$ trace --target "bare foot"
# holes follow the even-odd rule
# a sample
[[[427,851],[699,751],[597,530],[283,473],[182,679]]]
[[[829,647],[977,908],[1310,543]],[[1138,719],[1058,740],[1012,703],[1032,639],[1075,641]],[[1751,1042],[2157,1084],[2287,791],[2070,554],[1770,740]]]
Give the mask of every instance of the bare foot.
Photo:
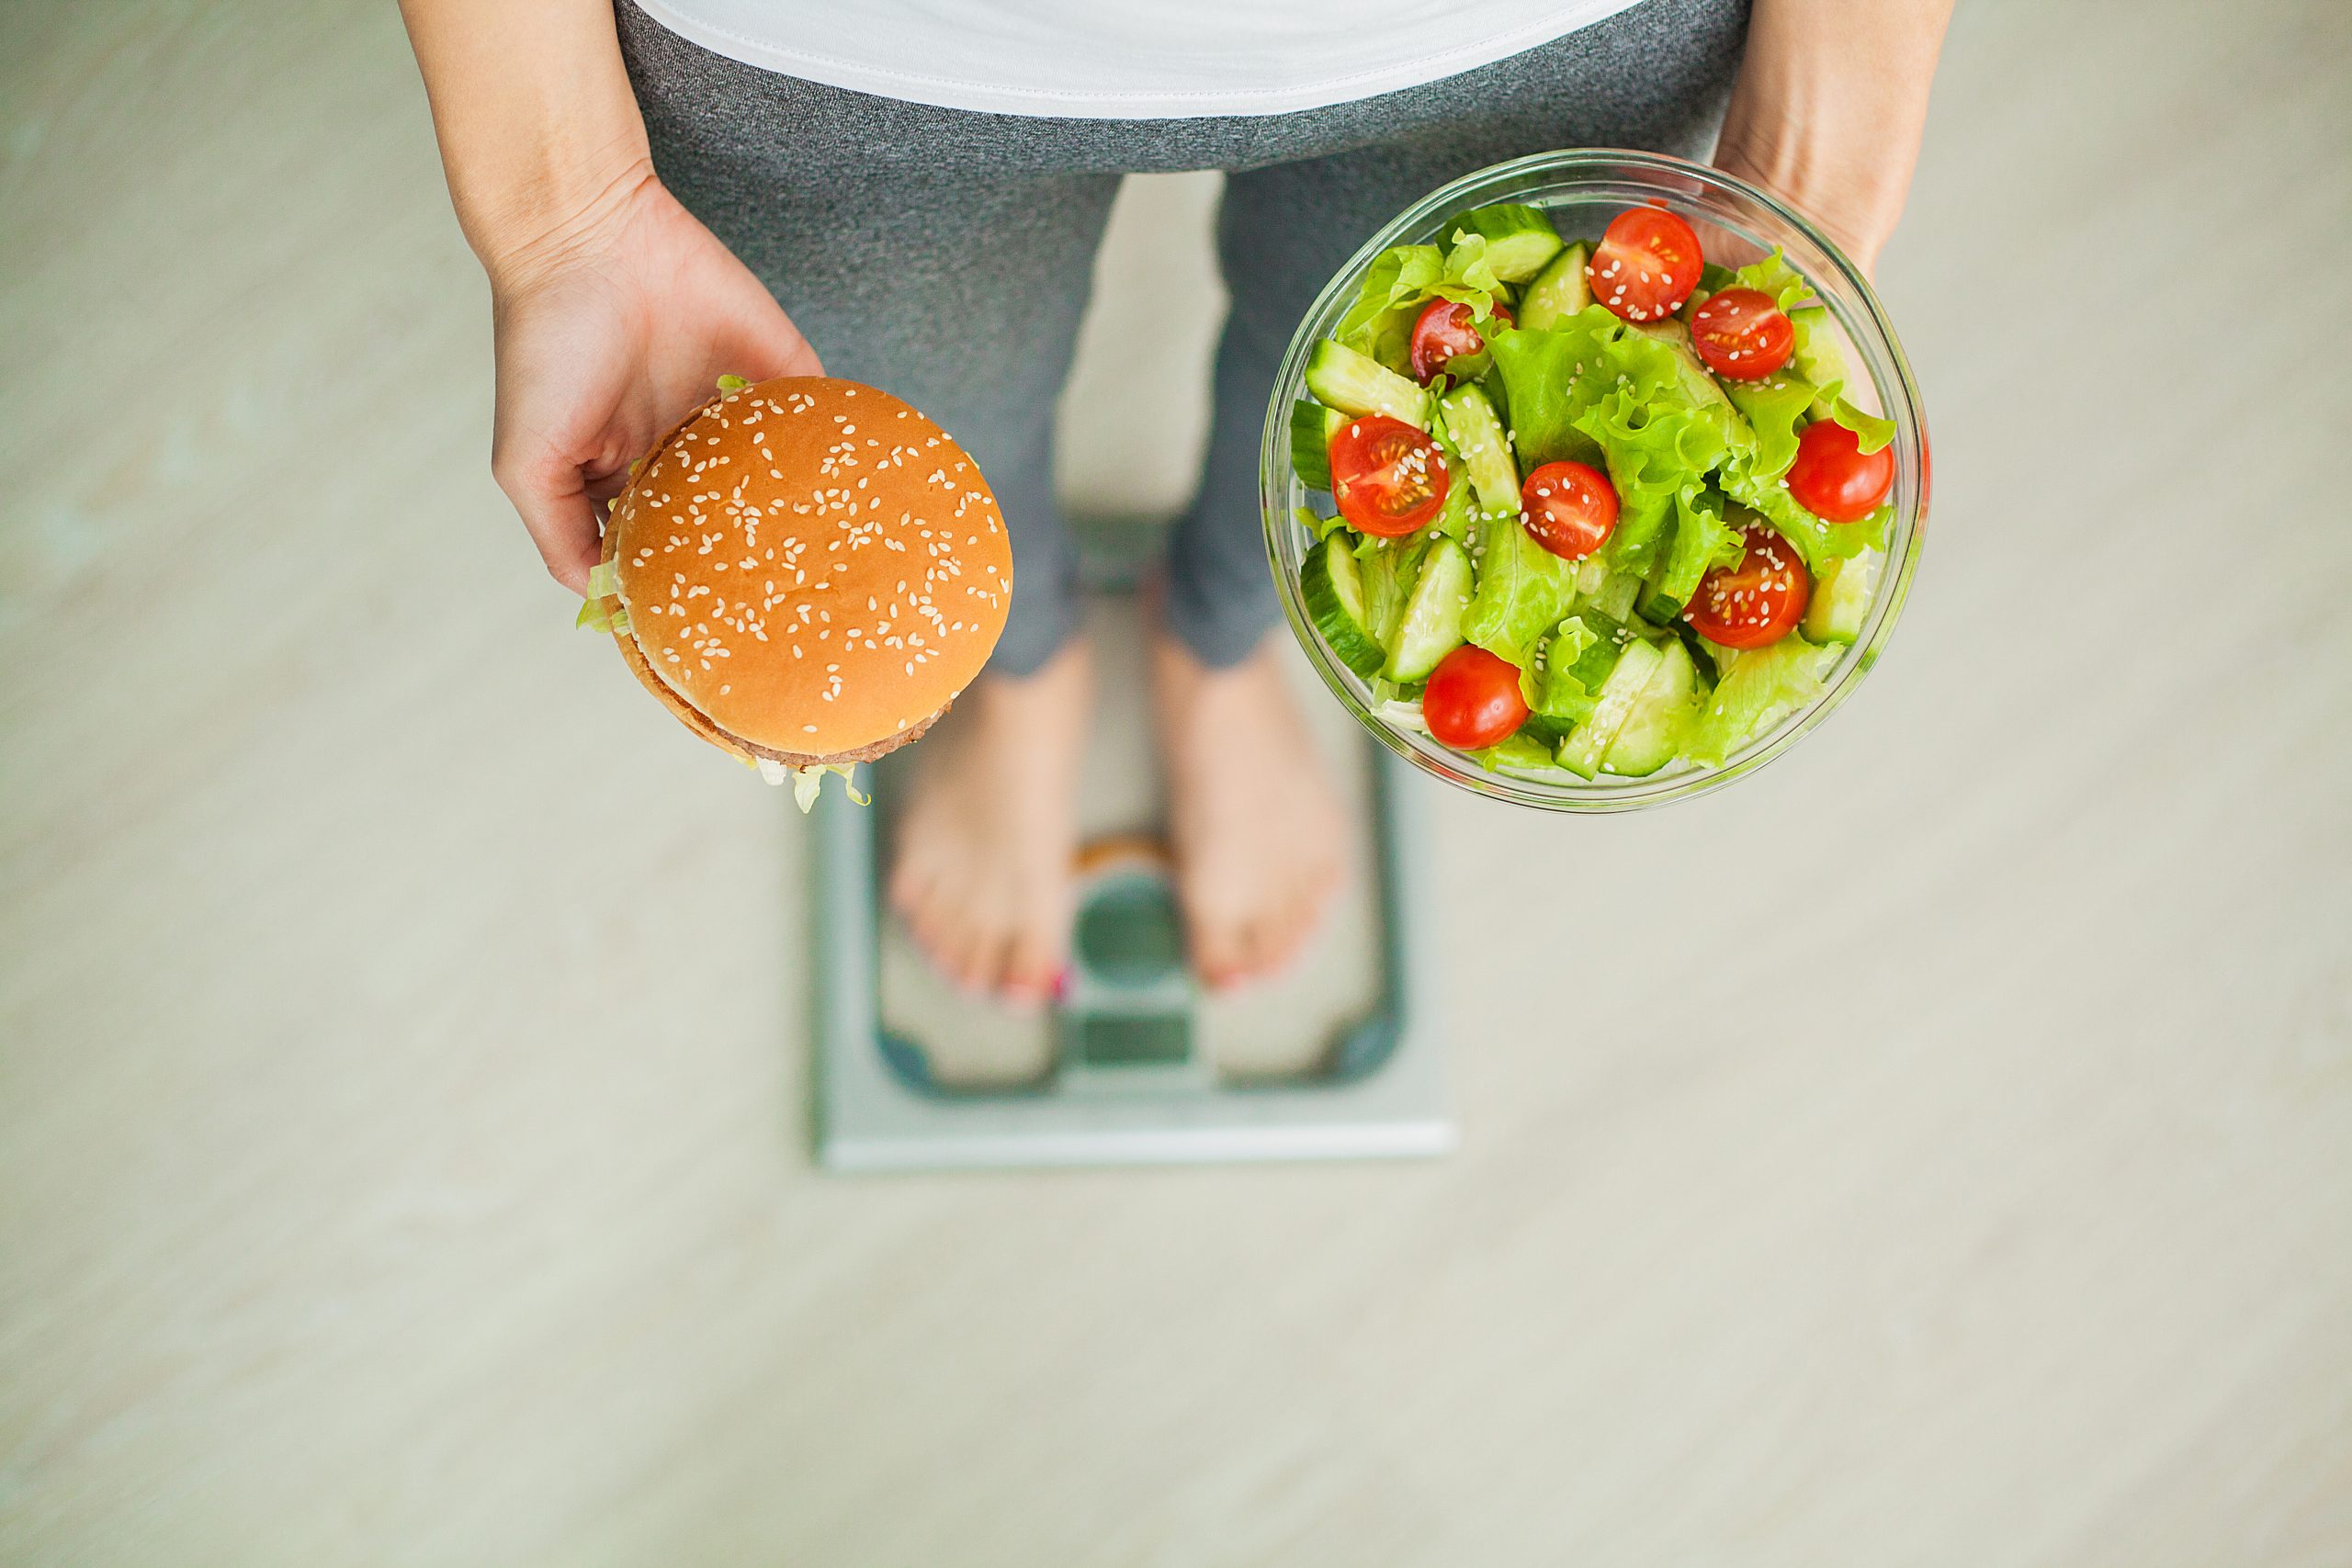
[[[1076,787],[1090,704],[1089,663],[1082,646],[1073,643],[1035,675],[1018,680],[987,674],[968,688],[947,716],[914,748],[915,781],[899,825],[888,897],[915,939],[942,972],[961,984],[1022,1003],[1040,1002],[1051,993],[1064,963],[1071,916]]]
[[[1193,965],[1204,983],[1218,989],[1273,972],[1288,962],[1311,933],[1340,879],[1343,835],[1337,796],[1292,698],[1271,637],[1237,667],[1211,671],[1164,629],[1153,637],[1152,671],[1161,751],[1169,778],[1172,847]]]

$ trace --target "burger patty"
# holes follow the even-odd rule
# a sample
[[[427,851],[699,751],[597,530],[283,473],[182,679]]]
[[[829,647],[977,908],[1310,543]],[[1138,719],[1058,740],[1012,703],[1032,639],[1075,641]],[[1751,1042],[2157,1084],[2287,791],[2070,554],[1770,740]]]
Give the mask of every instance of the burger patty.
[[[951,702],[899,734],[855,750],[819,756],[778,751],[744,740],[722,730],[731,743],[752,755],[793,767],[808,767],[872,761],[922,737],[953,705]]]

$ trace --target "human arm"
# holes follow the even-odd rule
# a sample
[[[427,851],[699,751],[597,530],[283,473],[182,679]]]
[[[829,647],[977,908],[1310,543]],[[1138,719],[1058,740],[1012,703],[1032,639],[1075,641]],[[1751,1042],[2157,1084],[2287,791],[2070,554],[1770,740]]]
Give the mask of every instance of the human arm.
[[[604,502],[619,490],[628,464],[710,393],[718,375],[820,374],[819,358],[759,280],[663,187],[652,170],[646,133],[627,78],[609,0],[402,0],[401,9],[425,83],[454,208],[491,284],[497,356],[492,468],[556,579],[581,593],[596,559]]]
[[[1816,222],[1868,273],[1900,218],[1917,157],[1933,74],[1953,0],[1754,0],[1747,47],[1714,160],[1718,165],[1782,197]]]

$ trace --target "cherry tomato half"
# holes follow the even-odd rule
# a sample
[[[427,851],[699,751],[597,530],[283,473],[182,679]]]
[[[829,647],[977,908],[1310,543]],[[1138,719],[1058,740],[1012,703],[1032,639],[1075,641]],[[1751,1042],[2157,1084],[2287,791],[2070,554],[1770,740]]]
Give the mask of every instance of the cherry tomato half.
[[[1520,689],[1520,671],[1514,665],[1481,648],[1466,644],[1448,654],[1430,674],[1422,696],[1423,717],[1430,735],[1442,744],[1459,750],[1474,750],[1497,744],[1518,729],[1530,714]]]
[[[1388,538],[1408,535],[1440,513],[1449,491],[1450,478],[1442,450],[1427,434],[1390,416],[1372,414],[1351,421],[1333,436],[1329,454],[1334,497],[1342,516],[1361,532]]]
[[[1835,421],[1822,420],[1808,426],[1800,436],[1797,454],[1784,479],[1788,491],[1801,504],[1819,517],[1833,523],[1854,522],[1870,514],[1886,497],[1894,480],[1894,462],[1891,446],[1866,456],[1860,452],[1858,435]]]
[[[1426,305],[1417,319],[1409,338],[1409,358],[1414,376],[1426,386],[1446,372],[1451,360],[1480,353],[1487,344],[1470,305],[1438,298]],[[1507,308],[1498,305],[1490,310],[1489,325],[1511,326],[1513,321]]]
[[[1700,240],[1688,223],[1672,213],[1653,207],[1635,207],[1619,214],[1609,225],[1588,264],[1588,280],[1593,299],[1624,320],[1640,322],[1659,321],[1676,312],[1699,283],[1703,261]]]
[[[1769,526],[1753,526],[1745,531],[1746,549],[1738,565],[1713,570],[1703,578],[1683,615],[1702,637],[1724,647],[1740,649],[1760,649],[1784,638],[1801,622],[1810,600],[1813,580],[1793,547]]]
[[[1529,476],[1522,487],[1522,523],[1531,536],[1546,550],[1567,560],[1581,560],[1600,548],[1613,533],[1619,512],[1619,498],[1607,474],[1580,461],[1557,461],[1538,466]]]
[[[1724,378],[1747,380],[1760,379],[1781,368],[1791,357],[1794,343],[1793,324],[1770,296],[1751,288],[1730,288],[1708,296],[1692,314],[1690,323],[1695,350],[1710,370]]]

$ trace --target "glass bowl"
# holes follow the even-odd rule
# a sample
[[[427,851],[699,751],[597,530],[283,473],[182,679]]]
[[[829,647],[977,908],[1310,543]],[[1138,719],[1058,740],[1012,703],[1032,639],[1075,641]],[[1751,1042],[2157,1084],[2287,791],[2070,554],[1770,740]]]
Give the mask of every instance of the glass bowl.
[[[1312,664],[1340,702],[1389,749],[1425,772],[1491,798],[1547,810],[1601,812],[1629,810],[1690,797],[1724,786],[1783,753],[1849,694],[1878,659],[1905,600],[1924,535],[1928,492],[1926,431],[1920,396],[1892,325],[1860,270],[1810,222],[1768,193],[1713,168],[1666,155],[1622,150],[1576,150],[1538,154],[1492,166],[1453,181],[1403,211],[1368,242],[1325,288],[1296,331],[1272,388],[1261,450],[1261,506],[1269,554],[1286,616]],[[1839,335],[1854,382],[1844,389],[1850,401],[1894,422],[1895,467],[1887,559],[1860,635],[1833,667],[1822,694],[1714,768],[1675,765],[1651,776],[1551,779],[1490,771],[1414,728],[1381,716],[1368,684],[1334,656],[1313,627],[1303,600],[1300,569],[1313,538],[1295,515],[1311,498],[1289,461],[1289,411],[1305,392],[1304,367],[1315,343],[1329,334],[1357,293],[1361,277],[1378,253],[1400,244],[1448,242],[1452,220],[1464,210],[1494,202],[1523,202],[1547,210],[1565,239],[1596,238],[1618,211],[1637,204],[1657,204],[1686,219],[1702,234],[1710,260],[1736,267],[1780,247],[1814,286]]]

